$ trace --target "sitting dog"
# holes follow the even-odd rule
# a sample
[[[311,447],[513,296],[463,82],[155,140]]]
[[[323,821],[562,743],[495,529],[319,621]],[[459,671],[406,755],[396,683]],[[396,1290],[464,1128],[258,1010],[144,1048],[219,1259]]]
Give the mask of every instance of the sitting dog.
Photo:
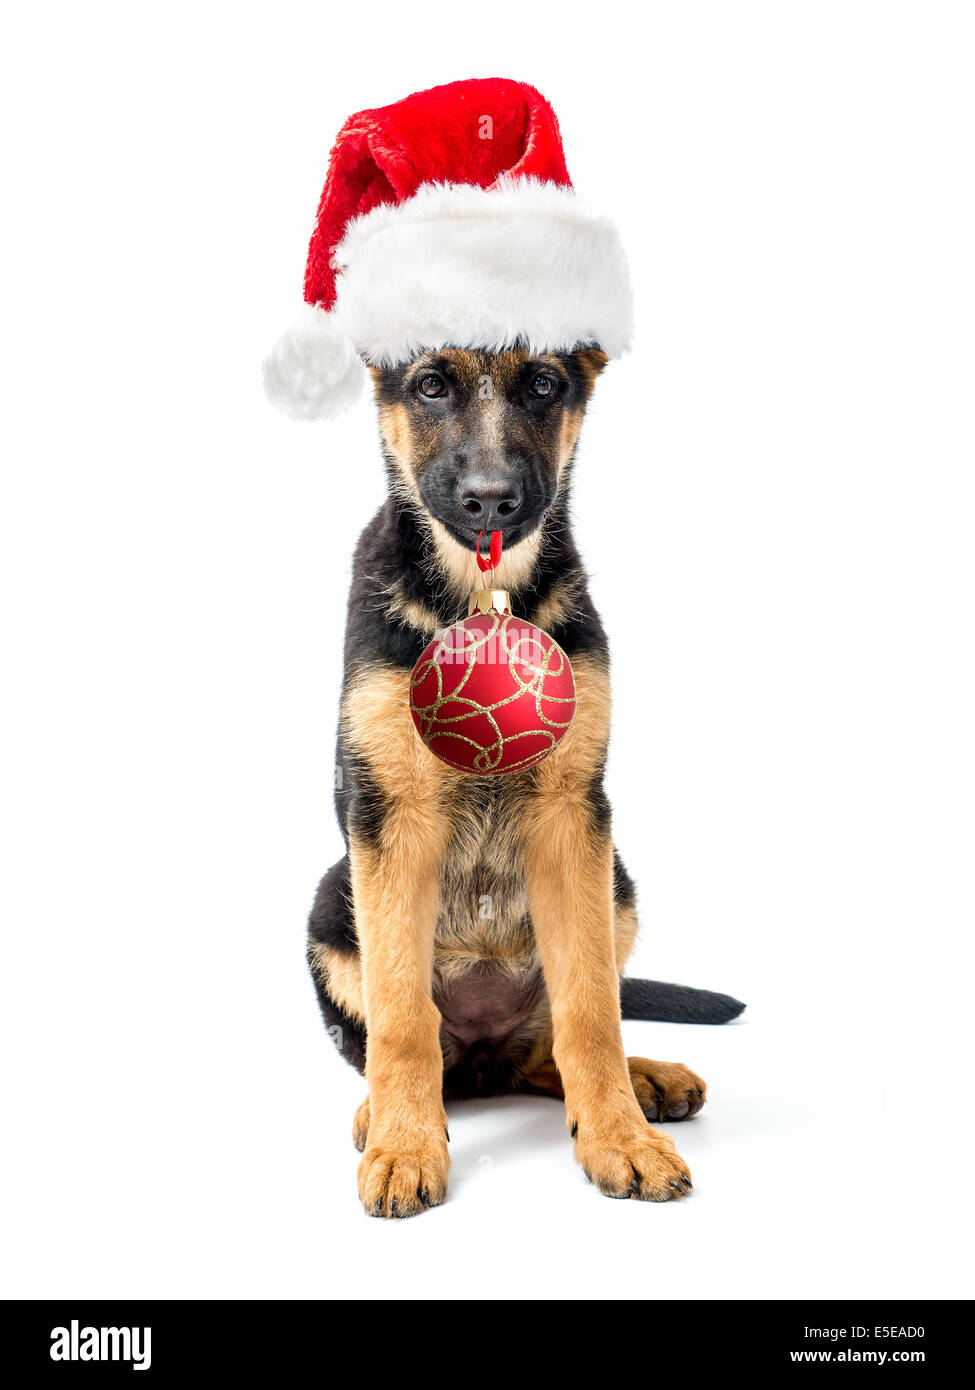
[[[347,1059],[366,1073],[370,1094],[355,1116],[360,1198],[370,1214],[405,1217],[444,1200],[449,1158],[443,1099],[519,1091],[563,1098],[578,1160],[602,1193],[668,1201],[691,1188],[690,1171],[669,1137],[649,1127],[648,1120],[690,1119],[705,1103],[705,1082],[683,1065],[623,1055],[619,979],[637,933],[633,884],[612,844],[610,809],[603,787],[610,705],[607,643],[571,533],[568,504],[572,464],[583,415],[606,356],[594,348],[556,356],[452,350],[424,353],[405,367],[373,371],[390,496],[359,539],[349,605],[335,801],[349,851],[323,878],[310,919],[308,956],[325,1020]],[[493,779],[459,774],[432,756],[415,732],[408,708],[411,668],[432,634],[454,621],[477,580],[474,543],[481,530],[500,529],[505,540],[498,578],[511,593],[514,610],[552,635],[571,660],[577,691],[577,716],[554,754],[533,769]],[[627,1016],[720,1022],[742,1008],[726,996],[628,980],[622,987]]]
[[[327,419],[352,401],[368,364],[378,409],[390,495],[358,541],[349,607],[336,776],[336,803],[348,853],[323,877],[310,918],[308,956],[326,1025],[346,1058],[367,1076],[368,1097],[355,1115],[360,1197],[368,1214],[405,1218],[445,1200],[449,1151],[444,1099],[521,1092],[562,1098],[577,1158],[605,1195],[663,1201],[684,1196],[691,1176],[672,1140],[647,1122],[690,1119],[705,1102],[705,1083],[684,1065],[625,1057],[620,1017],[722,1023],[744,1007],[726,996],[621,977],[637,931],[633,885],[613,846],[610,809],[603,787],[610,709],[607,641],[571,533],[568,499],[577,439],[597,376],[629,343],[631,306],[626,260],[612,224],[580,203],[570,183],[554,111],[536,89],[500,78],[449,84],[349,118],[336,141],[309,251],[305,280],[306,316],[264,364],[267,393],[291,416]],[[458,618],[477,582],[476,537],[500,530],[504,548],[495,581],[511,593],[512,611],[550,634],[570,658],[576,689],[575,718],[554,751],[535,766],[493,777],[460,772],[437,760],[417,735],[410,713],[410,672],[430,638]]]

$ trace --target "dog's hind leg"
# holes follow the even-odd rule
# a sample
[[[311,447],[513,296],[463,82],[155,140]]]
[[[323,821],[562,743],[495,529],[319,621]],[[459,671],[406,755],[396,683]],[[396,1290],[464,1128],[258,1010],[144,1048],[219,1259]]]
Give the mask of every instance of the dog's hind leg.
[[[307,957],[327,1031],[342,1055],[360,1072],[364,1072],[366,1034],[361,965],[351,898],[349,861],[347,856],[335,864],[321,880],[309,919]]]
[[[627,1065],[636,1098],[646,1118],[651,1121],[682,1120],[692,1118],[702,1108],[706,1098],[706,1083],[683,1064],[657,1061],[639,1057],[627,1057]],[[564,1091],[554,1058],[548,1057],[521,1079],[518,1089],[529,1094],[546,1095],[564,1101]]]
[[[682,1120],[692,1118],[702,1108],[706,1098],[706,1083],[682,1063],[669,1063],[632,1056],[626,1059],[635,1094],[645,1116],[649,1121]]]

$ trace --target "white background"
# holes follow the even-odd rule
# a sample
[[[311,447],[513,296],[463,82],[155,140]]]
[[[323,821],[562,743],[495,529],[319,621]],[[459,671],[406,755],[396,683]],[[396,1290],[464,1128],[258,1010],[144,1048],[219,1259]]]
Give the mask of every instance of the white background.
[[[964,1227],[971,1214],[970,1040],[973,794],[973,31],[966,5],[889,3],[410,6],[406,5],[24,5],[6,19],[0,88],[4,137],[2,606],[4,627],[3,1292],[14,1295],[628,1298],[970,1295]],[[452,1192],[445,1207],[410,1223],[369,1221],[357,1204],[350,1120],[364,1088],[326,1038],[303,963],[304,919],[319,875],[341,852],[329,795],[344,606],[353,542],[382,495],[376,429],[366,402],[338,425],[299,427],[274,416],[259,392],[260,360],[298,309],[305,249],[333,135],[350,112],[472,74],[531,80],[556,104],[575,182],[619,222],[633,265],[640,341],[601,381],[579,455],[575,526],[614,645],[615,743],[609,778],[620,848],[640,887],[644,932],[634,971],[734,992],[750,1005],[741,1023],[721,1030],[627,1024],[629,1050],[688,1062],[711,1083],[706,1113],[674,1131],[697,1181],[692,1199],[665,1207],[603,1200],[574,1166],[559,1105],[527,1097],[452,1108]]]

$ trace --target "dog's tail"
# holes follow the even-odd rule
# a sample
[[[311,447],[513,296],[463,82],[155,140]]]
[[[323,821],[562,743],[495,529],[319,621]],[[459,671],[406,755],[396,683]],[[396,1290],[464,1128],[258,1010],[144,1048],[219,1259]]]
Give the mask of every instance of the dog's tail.
[[[728,995],[681,985],[641,979],[624,978],[621,983],[621,1009],[623,1018],[665,1022],[701,1024],[722,1024],[737,1018],[747,1005]]]

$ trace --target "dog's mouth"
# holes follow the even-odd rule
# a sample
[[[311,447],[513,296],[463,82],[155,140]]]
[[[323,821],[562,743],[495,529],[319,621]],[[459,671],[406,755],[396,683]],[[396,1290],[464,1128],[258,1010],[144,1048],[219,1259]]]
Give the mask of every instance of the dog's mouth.
[[[481,544],[482,555],[486,556],[489,548],[488,541],[491,532],[487,527],[463,525],[452,519],[438,515],[430,509],[430,515],[439,522],[455,541],[467,550],[473,551],[477,548],[478,537],[482,531],[486,532]],[[503,550],[509,550],[534,532],[542,522],[545,512],[535,517],[520,520],[510,525],[495,526],[491,529],[501,530]]]

